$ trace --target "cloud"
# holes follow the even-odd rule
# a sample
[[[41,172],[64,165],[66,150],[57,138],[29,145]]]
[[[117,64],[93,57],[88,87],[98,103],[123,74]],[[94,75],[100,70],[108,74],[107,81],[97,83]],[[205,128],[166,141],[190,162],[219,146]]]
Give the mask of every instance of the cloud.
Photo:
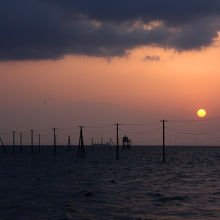
[[[147,61],[160,61],[160,56],[144,56],[146,57],[142,60]]]
[[[210,1],[204,0],[137,0],[101,0],[61,0],[3,0],[0,4],[0,26],[1,30],[0,41],[0,60],[30,60],[53,59],[59,59],[65,56],[74,54],[81,55],[104,57],[110,58],[110,57],[127,55],[128,51],[140,46],[155,46],[163,48],[171,48],[179,51],[200,49],[211,45],[213,41],[218,35],[217,33],[220,29],[220,0],[214,0]]]

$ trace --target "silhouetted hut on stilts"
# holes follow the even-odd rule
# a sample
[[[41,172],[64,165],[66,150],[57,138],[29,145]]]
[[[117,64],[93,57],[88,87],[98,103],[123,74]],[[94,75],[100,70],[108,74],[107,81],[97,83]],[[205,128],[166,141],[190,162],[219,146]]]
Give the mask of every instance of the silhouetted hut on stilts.
[[[122,140],[123,144],[123,150],[127,149],[130,150],[131,148],[131,140],[125,135]]]

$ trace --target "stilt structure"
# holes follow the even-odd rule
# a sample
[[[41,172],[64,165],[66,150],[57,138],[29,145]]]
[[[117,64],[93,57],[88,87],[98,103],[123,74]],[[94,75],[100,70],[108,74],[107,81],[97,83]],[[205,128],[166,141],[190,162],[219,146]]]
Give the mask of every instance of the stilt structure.
[[[123,150],[127,149],[130,150],[131,148],[131,140],[125,135],[122,140],[123,144]]]
[[[85,150],[84,146],[83,133],[83,126],[80,126],[80,132],[79,143],[77,157],[80,158],[85,158]]]

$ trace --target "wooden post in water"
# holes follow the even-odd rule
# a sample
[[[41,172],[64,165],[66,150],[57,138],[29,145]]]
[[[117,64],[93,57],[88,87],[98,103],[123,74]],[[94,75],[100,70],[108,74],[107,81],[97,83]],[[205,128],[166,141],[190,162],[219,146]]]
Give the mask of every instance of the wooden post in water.
[[[31,130],[31,152],[33,155],[33,140],[34,130]]]
[[[23,145],[22,140],[23,142],[22,137],[22,133],[19,134],[20,138],[20,151],[22,151],[22,147]]]
[[[56,128],[53,128],[53,132],[54,142],[54,156],[55,158],[56,150]]]
[[[114,124],[116,125],[116,160],[120,159],[119,158],[119,133],[118,135],[119,129],[119,124],[118,123]]]
[[[41,149],[41,136],[42,135],[38,134],[38,141],[39,153]]]
[[[71,138],[72,137],[68,136],[67,147],[67,151],[69,151],[70,153],[71,149]]]
[[[67,145],[66,150],[68,153],[69,149],[69,135],[67,139]]]
[[[85,158],[85,150],[84,146],[83,133],[83,127],[85,126],[80,126],[80,132],[79,143],[77,157],[80,158]]]
[[[164,164],[166,160],[165,155],[165,123],[168,121],[166,120],[161,120],[163,127],[163,162]]]
[[[14,150],[15,146],[15,131],[12,132],[13,136],[13,154],[15,150],[15,148]]]
[[[92,151],[93,151],[94,139],[92,137],[92,145],[91,143]]]

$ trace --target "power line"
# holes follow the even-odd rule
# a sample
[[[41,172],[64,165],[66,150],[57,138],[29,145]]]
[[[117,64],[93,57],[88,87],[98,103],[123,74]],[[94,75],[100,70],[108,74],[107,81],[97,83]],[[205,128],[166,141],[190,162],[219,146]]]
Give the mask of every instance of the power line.
[[[179,131],[181,132],[192,133],[195,129],[198,131],[200,130],[197,128],[194,129],[194,130],[190,129],[186,128],[188,129],[176,128],[176,127],[174,128],[169,126],[166,128],[169,128],[171,130]],[[214,133],[218,131],[220,131],[220,128],[218,127],[213,127],[215,128],[205,129],[204,131],[204,129],[199,132],[196,132],[197,133],[208,133],[206,132],[211,133],[213,132]]]
[[[92,129],[99,129],[108,128],[112,127],[112,124],[110,125],[96,126],[85,126],[85,128]]]
[[[155,124],[159,122],[157,121],[150,121],[152,122],[140,123],[126,123],[120,124],[123,126],[145,126]]]
[[[206,135],[218,132],[220,131],[220,129],[212,131],[206,132],[199,132],[195,133],[189,132],[178,131],[174,129],[167,127],[167,129],[173,132],[178,133],[192,135]]]
[[[138,135],[146,135],[146,134],[155,132],[161,130],[161,128],[154,128],[156,129],[146,130],[148,131],[136,132],[122,129],[123,132],[126,133]]]
[[[169,122],[176,123],[183,123],[198,122],[203,122],[212,121],[216,121],[220,120],[220,117],[214,117],[216,118],[211,118],[199,119],[185,120],[174,120],[170,119]]]

